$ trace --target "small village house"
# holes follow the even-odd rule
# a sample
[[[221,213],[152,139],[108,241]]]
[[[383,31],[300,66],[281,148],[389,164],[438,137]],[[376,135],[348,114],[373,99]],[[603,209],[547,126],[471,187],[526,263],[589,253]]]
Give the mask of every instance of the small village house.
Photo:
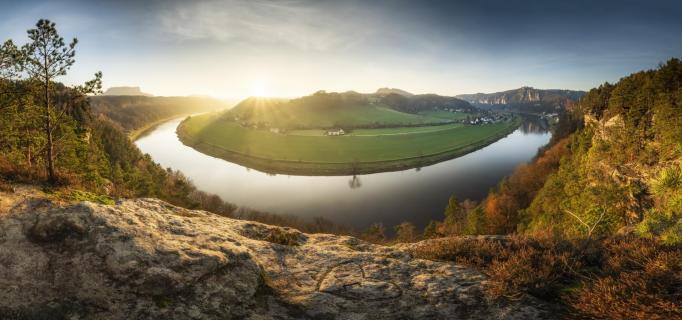
[[[338,136],[345,135],[346,132],[342,129],[337,129],[339,130],[328,130],[326,133],[327,136]]]

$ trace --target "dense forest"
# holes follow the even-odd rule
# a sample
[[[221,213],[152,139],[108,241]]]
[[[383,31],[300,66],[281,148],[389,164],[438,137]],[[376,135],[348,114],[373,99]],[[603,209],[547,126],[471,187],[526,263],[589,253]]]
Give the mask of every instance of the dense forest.
[[[417,113],[423,111],[428,111],[436,109],[457,109],[468,112],[475,112],[479,110],[466,101],[455,97],[442,96],[434,94],[423,94],[407,96],[403,94],[395,93],[392,92],[387,94],[378,94],[381,102],[396,110],[409,113]]]
[[[106,119],[118,125],[120,129],[126,132],[132,132],[143,128],[150,124],[156,123],[170,118],[189,114],[229,108],[231,105],[223,101],[206,97],[158,97],[136,96],[94,96],[89,97],[90,103],[90,110],[96,117]]]

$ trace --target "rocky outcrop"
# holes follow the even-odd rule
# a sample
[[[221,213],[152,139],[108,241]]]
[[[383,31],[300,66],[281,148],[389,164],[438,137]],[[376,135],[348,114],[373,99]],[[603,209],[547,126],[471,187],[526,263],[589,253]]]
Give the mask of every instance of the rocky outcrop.
[[[455,96],[480,107],[503,107],[501,106],[521,108],[525,107],[530,110],[539,109],[535,111],[550,111],[553,109],[557,110],[565,108],[571,104],[577,102],[586,92],[580,91],[553,89],[538,89],[530,87],[522,87],[517,89],[493,93],[486,93],[466,94]]]
[[[396,88],[389,88],[383,87],[385,88],[379,88],[375,93],[375,95],[379,95],[382,96],[390,94],[396,94],[407,97],[413,96],[413,94],[404,90],[403,90]]]
[[[588,182],[590,186],[599,186],[607,182],[621,190],[620,203],[613,205],[618,207],[624,213],[624,220],[627,226],[620,230],[624,232],[633,230],[632,226],[639,223],[643,220],[645,212],[654,206],[651,184],[661,166],[665,166],[665,162],[658,162],[646,164],[622,157],[624,147],[630,143],[623,115],[616,115],[608,118],[598,119],[592,115],[585,115],[585,126],[593,132],[591,139],[591,147],[583,163],[587,173]],[[653,150],[656,146],[652,144],[649,148]]]
[[[109,87],[103,94],[103,95],[108,96],[152,96],[151,94],[145,93],[141,91],[140,87]]]
[[[305,234],[295,230],[217,216],[206,212],[182,209],[154,199],[125,200],[111,206],[85,202],[71,205],[56,205],[43,199],[24,200],[0,217],[0,318],[5,319],[498,319],[525,319],[542,317],[541,309],[527,304],[487,301],[482,295],[487,279],[474,270],[455,264],[417,259],[396,248],[373,245],[351,237],[322,234]]]

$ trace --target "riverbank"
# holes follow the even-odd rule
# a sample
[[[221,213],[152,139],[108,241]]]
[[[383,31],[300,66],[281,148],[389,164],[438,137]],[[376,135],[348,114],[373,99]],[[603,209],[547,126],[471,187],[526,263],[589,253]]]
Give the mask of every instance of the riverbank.
[[[127,133],[130,140],[135,141],[145,134],[151,131],[160,125],[169,121],[183,117],[187,115],[172,115],[174,116],[165,117],[147,124],[141,127],[131,131]]]
[[[400,136],[388,136],[360,137],[356,136],[334,137],[296,137],[266,132],[262,130],[249,130],[232,127],[230,140],[222,140],[210,131],[206,132],[199,122],[207,119],[186,118],[177,128],[177,135],[182,143],[200,152],[267,173],[312,176],[354,175],[403,170],[431,165],[443,161],[455,158],[482,148],[506,136],[518,128],[521,122],[521,118],[515,117],[512,121],[491,125],[464,127],[423,134],[415,134]],[[287,152],[302,149],[296,160],[262,156],[254,154],[261,150],[273,151],[272,146],[284,146]],[[244,139],[253,145],[247,147],[247,152],[241,152],[236,148],[230,148],[239,134],[245,135]],[[329,152],[345,155],[344,161],[332,161]],[[268,140],[269,144],[257,149],[258,137]],[[302,145],[307,142],[311,144],[306,148]],[[405,151],[405,156],[401,156],[401,151]]]
[[[532,159],[540,148],[550,140],[552,134],[542,131],[524,132],[521,128],[489,145],[468,154],[416,169],[353,176],[313,176],[270,174],[203,153],[182,143],[176,132],[182,119],[177,119],[161,125],[135,142],[139,148],[162,166],[181,171],[201,190],[219,195],[223,199],[236,205],[261,211],[294,216],[307,221],[320,217],[339,224],[362,230],[374,223],[381,221],[388,230],[404,221],[412,221],[420,230],[432,220],[442,220],[444,205],[453,194],[459,199],[479,200],[505,176],[510,174],[516,166]],[[526,126],[537,118],[523,118]]]

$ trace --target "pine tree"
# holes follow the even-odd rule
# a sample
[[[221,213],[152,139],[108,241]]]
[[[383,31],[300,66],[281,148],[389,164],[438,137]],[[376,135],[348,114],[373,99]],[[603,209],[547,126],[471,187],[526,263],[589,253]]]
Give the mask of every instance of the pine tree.
[[[30,42],[23,46],[21,50],[23,61],[23,68],[31,79],[36,85],[40,93],[40,98],[39,102],[43,109],[43,129],[46,139],[46,167],[49,183],[56,183],[55,158],[55,130],[60,126],[58,125],[68,108],[63,108],[57,112],[52,98],[55,89],[54,80],[60,76],[64,76],[75,62],[75,47],[77,43],[76,37],[67,45],[57,31],[55,23],[42,19],[37,22],[36,28],[27,31]],[[83,95],[89,92],[95,92],[101,89],[101,73],[97,72],[94,80],[86,82],[84,86],[74,88]]]
[[[417,233],[416,228],[413,223],[407,222],[402,222],[402,223],[394,227],[396,234],[396,239],[400,242],[414,242],[417,238]]]
[[[423,238],[428,239],[441,237],[442,236],[439,232],[438,230],[439,226],[438,222],[431,220],[428,224],[424,229],[423,234]]]
[[[70,44],[66,45],[63,38],[58,33],[54,23],[47,20],[42,19],[38,21],[35,29],[28,30],[28,36],[30,40],[22,49],[26,59],[25,69],[29,75],[38,85],[42,94],[42,100],[44,123],[44,130],[47,140],[47,146],[46,167],[48,176],[48,180],[51,184],[56,182],[56,176],[54,162],[54,135],[55,126],[54,124],[55,116],[51,99],[52,91],[52,83],[56,77],[65,75],[75,61],[75,47],[78,40],[74,38]]]

